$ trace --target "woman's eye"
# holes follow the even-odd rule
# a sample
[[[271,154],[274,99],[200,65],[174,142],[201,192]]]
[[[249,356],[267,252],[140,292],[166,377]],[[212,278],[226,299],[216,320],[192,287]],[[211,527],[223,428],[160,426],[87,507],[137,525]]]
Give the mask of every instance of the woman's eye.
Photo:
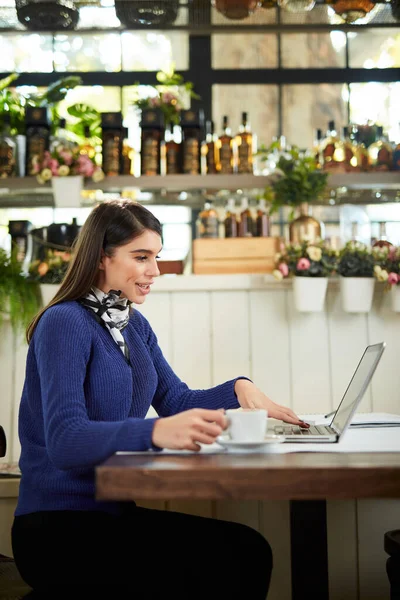
[[[144,262],[147,258],[147,256],[140,256],[136,258],[138,259],[137,260],[140,262]]]
[[[156,257],[156,259],[160,259],[161,258],[158,254]]]

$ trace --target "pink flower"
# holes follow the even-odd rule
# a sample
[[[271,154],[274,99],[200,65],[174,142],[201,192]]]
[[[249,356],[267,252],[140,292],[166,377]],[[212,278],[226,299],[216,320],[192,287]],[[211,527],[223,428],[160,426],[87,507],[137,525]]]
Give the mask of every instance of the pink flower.
[[[306,258],[300,258],[298,262],[296,268],[300,271],[305,271],[309,269],[310,265],[310,261]]]
[[[72,164],[72,154],[71,152],[63,151],[61,152],[60,153],[60,157],[68,167],[69,166]]]
[[[399,275],[393,272],[392,272],[390,273],[389,273],[387,281],[390,285],[396,285],[400,280],[400,279]]]
[[[285,263],[280,263],[278,267],[278,270],[282,273],[283,277],[287,277],[289,273],[289,269],[287,264]]]
[[[150,98],[149,103],[151,107],[158,107],[160,104],[160,99],[157,97],[153,97],[155,98]]]
[[[172,103],[172,101],[175,101],[176,104],[177,98],[173,93],[169,92],[166,92],[162,94],[162,102],[167,103],[165,104]]]

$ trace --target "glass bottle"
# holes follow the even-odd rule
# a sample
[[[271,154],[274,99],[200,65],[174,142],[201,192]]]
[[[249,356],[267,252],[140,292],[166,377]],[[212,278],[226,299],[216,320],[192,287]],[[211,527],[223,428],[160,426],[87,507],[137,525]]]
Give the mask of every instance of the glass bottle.
[[[386,232],[386,222],[380,222],[379,225],[379,238],[373,242],[372,246],[375,247],[389,247],[389,248],[393,246],[394,245],[390,242],[388,240]]]
[[[171,122],[169,122],[166,128],[165,135],[165,144],[166,166],[166,174],[177,174],[182,173],[181,158],[181,151],[182,145],[175,140],[174,131],[174,124]]]
[[[242,121],[239,128],[239,132],[236,137],[237,153],[237,173],[253,173],[253,151],[254,143],[253,136],[248,118],[247,112],[242,112]]]
[[[207,174],[216,174],[220,171],[219,152],[219,146],[217,137],[214,131],[214,121],[206,121],[206,139],[203,145],[202,149],[202,153],[204,157],[204,169],[201,170]]]
[[[10,132],[11,128],[10,114],[6,111],[2,116],[2,125],[0,137],[0,178],[12,177],[16,175],[16,144]]]
[[[238,226],[237,217],[234,198],[229,198],[227,204],[226,208],[226,212],[224,221],[225,231],[225,237],[227,238],[238,237]]]
[[[262,198],[258,201],[257,212],[255,227],[255,236],[260,237],[270,237],[270,221],[266,206],[266,200]]]
[[[121,112],[107,112],[101,114],[102,120],[102,170],[106,176],[116,176],[120,174],[122,170],[122,155],[123,139],[122,114]]]
[[[220,163],[221,167],[220,172],[223,174],[231,174],[235,172],[236,168],[235,160],[236,156],[236,145],[234,140],[231,135],[231,131],[228,125],[228,116],[223,116],[223,124],[222,126],[223,132],[219,138],[219,151]]]
[[[165,134],[164,115],[160,109],[149,109],[142,109],[141,132],[141,156],[140,171],[142,176],[153,176],[162,174],[164,171],[165,145],[164,138]]]
[[[33,107],[27,106],[25,115],[26,129],[26,169],[25,171],[27,175],[35,175],[35,167],[33,163],[34,156],[40,164],[44,159],[44,153],[49,150],[50,140],[50,127],[48,121],[48,116],[47,109],[43,107]]]
[[[322,168],[323,163],[322,146],[322,129],[316,129],[315,140],[314,138],[313,149],[313,154],[315,159],[317,163],[318,168]]]
[[[134,175],[134,150],[130,144],[128,138],[128,128],[124,127],[123,130],[123,136],[122,159],[122,175]]]
[[[365,145],[361,140],[360,132],[356,130],[355,135],[355,142],[356,140],[355,149],[355,154],[357,161],[357,167],[362,171],[366,171],[370,170],[369,158],[368,151]]]
[[[343,146],[335,128],[335,123],[333,120],[329,122],[326,137],[322,145],[322,154],[324,167],[332,168],[333,167],[337,167],[338,164],[342,162],[344,157],[343,152]]]
[[[240,212],[239,227],[239,237],[252,237],[254,228],[253,217],[249,205],[248,198],[244,197],[241,202]]]
[[[203,133],[202,132],[204,121],[204,114],[203,110],[186,110],[181,112],[182,147],[182,170],[184,174],[201,174],[201,153]]]
[[[378,125],[377,130],[377,140],[371,144],[368,148],[369,166],[374,170],[390,170],[392,166],[393,158],[393,152],[390,144],[385,141],[383,133],[383,127]]]
[[[199,214],[197,221],[197,238],[219,238],[219,223],[218,214],[214,207],[212,200],[207,200],[202,211]]]

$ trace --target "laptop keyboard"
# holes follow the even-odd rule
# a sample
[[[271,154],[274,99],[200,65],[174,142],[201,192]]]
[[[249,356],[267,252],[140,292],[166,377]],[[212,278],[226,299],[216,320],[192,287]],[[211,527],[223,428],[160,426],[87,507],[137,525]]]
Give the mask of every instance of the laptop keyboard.
[[[307,429],[300,428],[299,426],[293,426],[284,424],[286,425],[280,426],[274,426],[274,432],[279,435],[302,435],[302,436],[335,434],[334,430],[328,426],[311,426]]]

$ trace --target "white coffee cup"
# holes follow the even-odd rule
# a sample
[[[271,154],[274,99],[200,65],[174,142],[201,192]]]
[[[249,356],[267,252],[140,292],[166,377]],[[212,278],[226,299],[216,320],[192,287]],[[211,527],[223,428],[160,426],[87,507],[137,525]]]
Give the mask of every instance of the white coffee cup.
[[[264,409],[229,409],[224,412],[228,420],[228,427],[224,432],[224,434],[228,434],[233,442],[260,442],[264,440],[267,428],[268,412]]]

